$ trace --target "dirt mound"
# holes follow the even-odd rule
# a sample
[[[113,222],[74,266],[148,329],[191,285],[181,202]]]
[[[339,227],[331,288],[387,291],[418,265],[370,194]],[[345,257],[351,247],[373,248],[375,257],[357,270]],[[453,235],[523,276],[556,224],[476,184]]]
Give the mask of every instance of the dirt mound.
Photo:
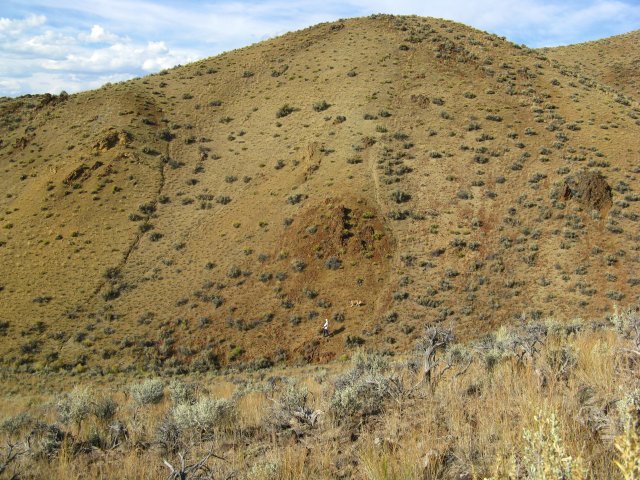
[[[582,205],[592,210],[598,210],[600,211],[608,209],[612,203],[612,197],[611,188],[604,177],[599,172],[583,171],[572,177],[566,178],[563,195],[565,200],[574,198]]]
[[[387,232],[383,216],[363,199],[328,198],[321,204],[310,208],[303,212],[297,222],[299,226],[292,234],[288,234],[284,242],[288,250],[298,256],[312,258],[347,257],[352,258],[362,257],[379,261],[386,257],[393,249],[391,236]]]

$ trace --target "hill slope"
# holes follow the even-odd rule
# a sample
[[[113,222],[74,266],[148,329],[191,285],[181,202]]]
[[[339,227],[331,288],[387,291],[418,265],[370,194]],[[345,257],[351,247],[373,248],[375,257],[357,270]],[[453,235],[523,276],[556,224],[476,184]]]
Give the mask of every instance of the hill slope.
[[[183,67],[68,97],[26,97],[2,102],[0,199],[0,319],[2,323],[2,362],[17,369],[158,366],[178,370],[250,362],[257,367],[280,361],[327,361],[360,344],[386,350],[407,349],[424,323],[448,322],[461,337],[474,337],[517,318],[596,316],[637,299],[639,285],[638,184],[640,141],[637,105],[594,83],[578,81],[574,72],[536,52],[459,24],[429,18],[377,16],[317,26]],[[332,318],[330,339],[318,338],[323,318]]]
[[[594,79],[615,89],[637,101],[640,97],[640,29],[635,31],[599,40],[561,47],[540,49],[550,58],[561,64],[572,68],[580,74]]]
[[[633,97],[637,102],[640,97],[640,29],[629,33],[595,41],[573,45],[553,48],[541,49],[549,58],[573,69],[583,75],[595,79],[616,89],[628,96]]]

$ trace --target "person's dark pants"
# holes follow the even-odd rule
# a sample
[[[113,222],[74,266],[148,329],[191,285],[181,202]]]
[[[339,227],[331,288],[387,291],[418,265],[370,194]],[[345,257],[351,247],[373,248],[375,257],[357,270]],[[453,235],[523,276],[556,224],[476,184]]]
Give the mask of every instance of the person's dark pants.
[[[328,329],[324,328],[323,331],[323,335],[324,337],[328,337],[329,336],[329,332]]]

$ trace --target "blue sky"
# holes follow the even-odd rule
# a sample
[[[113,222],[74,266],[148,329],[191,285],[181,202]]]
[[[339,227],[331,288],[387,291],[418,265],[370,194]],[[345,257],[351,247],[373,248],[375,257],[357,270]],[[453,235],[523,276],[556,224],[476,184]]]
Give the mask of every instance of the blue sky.
[[[28,93],[58,93],[62,90],[74,92],[154,72],[216,54],[321,22],[376,13],[411,14],[450,19],[503,36],[514,42],[536,47],[577,43],[623,33],[640,28],[640,0],[445,0],[325,0],[321,2],[305,0],[224,1],[160,0],[0,0],[0,96],[13,96]]]

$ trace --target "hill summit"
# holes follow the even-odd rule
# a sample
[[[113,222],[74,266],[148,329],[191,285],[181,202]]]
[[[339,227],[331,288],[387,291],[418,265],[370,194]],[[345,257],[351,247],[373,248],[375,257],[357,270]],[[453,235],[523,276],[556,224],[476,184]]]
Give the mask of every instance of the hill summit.
[[[172,371],[205,370],[225,364],[260,368],[278,362],[325,362],[359,346],[392,352],[408,349],[424,324],[445,323],[461,338],[477,337],[505,323],[526,319],[595,317],[638,299],[640,133],[638,104],[633,98],[550,57],[553,52],[533,50],[460,24],[431,18],[378,15],[316,26],[158,74],[70,96],[30,96],[0,101],[0,189],[0,332],[5,338],[0,349],[3,366],[21,371],[100,368],[106,371],[161,367]],[[320,337],[323,319],[329,318],[331,337]]]

